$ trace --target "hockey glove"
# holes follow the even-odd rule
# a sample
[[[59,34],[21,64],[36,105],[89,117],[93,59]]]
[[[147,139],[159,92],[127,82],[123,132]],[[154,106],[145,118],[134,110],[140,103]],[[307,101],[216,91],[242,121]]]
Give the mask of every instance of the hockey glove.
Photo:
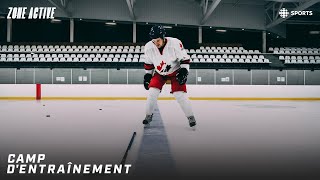
[[[176,78],[180,85],[182,85],[186,83],[188,74],[188,70],[185,68],[180,68],[177,73],[176,76]]]
[[[148,73],[144,75],[144,88],[147,90],[149,90],[149,86],[152,76],[152,75]]]

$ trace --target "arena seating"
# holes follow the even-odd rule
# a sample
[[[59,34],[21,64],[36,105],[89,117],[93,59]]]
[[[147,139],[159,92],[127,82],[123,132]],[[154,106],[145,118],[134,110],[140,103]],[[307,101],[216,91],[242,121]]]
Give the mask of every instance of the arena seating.
[[[129,46],[101,45],[102,46],[93,45],[0,45],[0,62],[144,62],[144,46],[134,45]],[[270,63],[270,61],[266,58],[257,50],[247,50],[242,47],[216,47],[202,46],[198,49],[188,49],[186,50],[191,57],[191,61],[195,63]]]
[[[0,49],[3,52],[35,52],[39,53],[43,52],[47,53],[51,52],[55,53],[56,52],[61,52],[68,53],[75,52],[79,53],[82,52],[103,53],[142,53],[144,49],[144,46],[97,46],[77,45],[79,46],[73,45],[2,45]]]
[[[277,47],[271,47],[267,50],[269,50],[269,52],[271,52],[275,54],[316,54],[320,53],[320,48],[314,48],[298,47],[279,47],[281,48]]]
[[[320,64],[320,56],[291,56],[285,55],[287,56],[279,56],[279,60],[284,61],[285,64]]]
[[[192,62],[199,63],[270,63],[270,61],[263,56],[265,55],[261,55],[261,52],[257,50],[247,50],[242,47],[218,47],[200,46],[200,48],[198,49],[191,49],[186,51],[191,55],[191,58]]]
[[[277,56],[278,56],[279,60],[283,62],[285,64],[320,64],[320,48],[316,48],[296,47],[271,47],[267,50]]]

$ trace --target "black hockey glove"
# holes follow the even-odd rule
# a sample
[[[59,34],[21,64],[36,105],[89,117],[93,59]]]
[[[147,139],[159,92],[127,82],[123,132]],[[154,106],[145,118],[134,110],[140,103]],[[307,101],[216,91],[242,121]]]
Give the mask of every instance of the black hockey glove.
[[[148,73],[144,75],[144,88],[147,90],[149,90],[149,86],[152,76],[152,75]]]
[[[180,85],[182,85],[186,83],[188,74],[188,70],[185,68],[180,68],[177,73],[176,76],[176,78]]]

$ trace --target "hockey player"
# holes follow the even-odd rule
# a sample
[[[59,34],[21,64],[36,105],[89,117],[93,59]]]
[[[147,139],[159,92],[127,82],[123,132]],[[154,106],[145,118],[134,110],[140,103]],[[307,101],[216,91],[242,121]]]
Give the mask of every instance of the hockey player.
[[[151,28],[149,35],[152,40],[148,42],[145,46],[145,62],[144,66],[146,73],[144,76],[144,87],[148,92],[146,108],[146,116],[144,120],[143,119],[143,124],[149,124],[152,120],[153,111],[158,97],[163,86],[167,80],[171,80],[171,91],[182,109],[189,122],[189,126],[192,127],[196,125],[196,122],[189,99],[187,96],[186,83],[189,70],[190,57],[186,52],[180,40],[176,38],[169,37],[165,37],[166,32],[162,25],[156,25]]]

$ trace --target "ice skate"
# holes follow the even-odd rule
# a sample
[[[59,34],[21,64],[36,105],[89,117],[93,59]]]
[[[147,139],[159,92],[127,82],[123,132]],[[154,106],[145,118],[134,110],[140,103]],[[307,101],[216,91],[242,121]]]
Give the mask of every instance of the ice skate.
[[[196,125],[196,121],[194,116],[189,116],[188,119],[190,128],[191,127],[195,127]]]
[[[152,120],[153,114],[151,115],[146,115],[145,119],[143,120],[143,124],[148,125]]]

